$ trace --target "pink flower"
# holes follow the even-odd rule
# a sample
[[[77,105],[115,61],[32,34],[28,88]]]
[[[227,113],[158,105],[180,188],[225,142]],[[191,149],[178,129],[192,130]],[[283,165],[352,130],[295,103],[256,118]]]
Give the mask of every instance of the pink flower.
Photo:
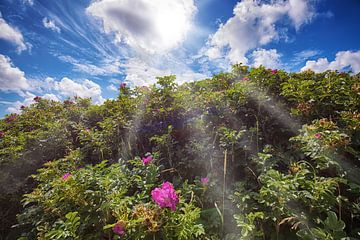
[[[4,137],[5,135],[6,134],[2,131],[0,131],[0,138]]]
[[[66,173],[60,178],[64,181],[65,181],[70,177],[73,175],[70,173]]]
[[[66,105],[71,105],[75,103],[69,100],[65,100],[64,103]]]
[[[176,206],[179,202],[179,199],[176,193],[172,184],[168,182],[164,182],[161,188],[156,188],[151,191],[152,199],[162,208],[169,208],[173,211],[176,211]]]
[[[209,182],[209,178],[207,177],[201,177],[201,182],[203,185],[207,185]]]
[[[36,96],[35,98],[34,96],[34,101],[36,101],[37,102],[41,100],[41,97],[40,96]]]
[[[126,87],[126,83],[121,83],[120,88],[123,89]]]
[[[243,79],[242,77],[242,81],[249,81],[249,78],[248,77],[244,77]]]
[[[317,139],[320,139],[321,138],[321,134],[319,133],[317,133],[313,136]]]
[[[14,121],[15,120],[16,120],[17,115],[16,114],[12,114],[5,119],[6,123],[8,123],[8,124]]]
[[[122,223],[120,222],[119,222],[115,224],[113,228],[114,233],[116,233],[118,235],[125,235],[125,229]]]
[[[271,70],[272,75],[273,74],[275,74],[279,71],[276,69],[275,69]]]
[[[26,108],[23,104],[20,108],[21,109],[25,109]]]
[[[150,155],[146,157],[144,157],[143,156],[142,161],[144,165],[146,165],[150,163],[153,159],[154,158]]]

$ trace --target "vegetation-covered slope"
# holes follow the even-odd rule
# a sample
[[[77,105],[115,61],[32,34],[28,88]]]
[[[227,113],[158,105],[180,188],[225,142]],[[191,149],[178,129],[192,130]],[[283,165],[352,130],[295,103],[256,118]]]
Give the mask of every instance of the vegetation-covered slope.
[[[15,239],[22,235],[24,239],[325,239],[360,238],[360,76],[328,71],[317,75],[313,72],[292,73],[262,68],[249,68],[235,64],[231,73],[219,73],[211,79],[178,85],[174,83],[175,76],[160,77],[155,86],[130,89],[124,83],[120,86],[118,99],[106,101],[103,105],[91,105],[90,100],[77,98],[61,102],[57,102],[36,98],[37,102],[29,107],[24,107],[21,114],[13,114],[0,121],[0,174],[1,234],[4,239]]]

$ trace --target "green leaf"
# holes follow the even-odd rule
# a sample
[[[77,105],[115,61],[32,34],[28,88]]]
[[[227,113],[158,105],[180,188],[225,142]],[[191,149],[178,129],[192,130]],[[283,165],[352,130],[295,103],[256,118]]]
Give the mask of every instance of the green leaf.
[[[333,231],[341,231],[345,228],[345,224],[342,220],[338,220],[336,213],[335,213],[331,211],[329,213],[328,211],[328,216],[326,220],[324,222],[326,226],[327,227]]]
[[[321,239],[327,239],[327,235],[325,231],[319,228],[312,228],[311,231],[314,236]]]

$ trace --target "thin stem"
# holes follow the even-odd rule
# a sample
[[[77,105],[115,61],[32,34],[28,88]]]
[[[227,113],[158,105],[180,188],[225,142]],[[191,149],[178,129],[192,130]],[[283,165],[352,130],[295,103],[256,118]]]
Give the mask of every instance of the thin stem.
[[[342,210],[341,201],[340,195],[341,197],[340,187],[338,183],[337,182],[338,193],[338,197],[339,205],[338,206],[339,210],[338,208],[339,214],[339,219],[340,221],[342,217],[341,208]]]
[[[226,186],[226,182],[227,166],[227,149],[225,149],[224,155],[225,153],[224,159],[223,172],[224,170],[223,177],[223,194],[222,198],[223,202],[222,211],[223,209],[223,218],[224,218],[223,222],[222,231],[224,232],[225,219],[224,215],[225,217],[225,198]]]

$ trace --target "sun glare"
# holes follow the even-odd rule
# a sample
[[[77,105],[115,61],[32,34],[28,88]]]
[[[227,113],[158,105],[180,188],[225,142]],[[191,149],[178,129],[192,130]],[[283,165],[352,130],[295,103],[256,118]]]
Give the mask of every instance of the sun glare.
[[[159,34],[161,42],[157,44],[161,45],[161,48],[168,49],[174,44],[178,44],[184,40],[187,33],[190,28],[190,20],[184,11],[165,11],[158,15],[156,22],[156,30]]]

